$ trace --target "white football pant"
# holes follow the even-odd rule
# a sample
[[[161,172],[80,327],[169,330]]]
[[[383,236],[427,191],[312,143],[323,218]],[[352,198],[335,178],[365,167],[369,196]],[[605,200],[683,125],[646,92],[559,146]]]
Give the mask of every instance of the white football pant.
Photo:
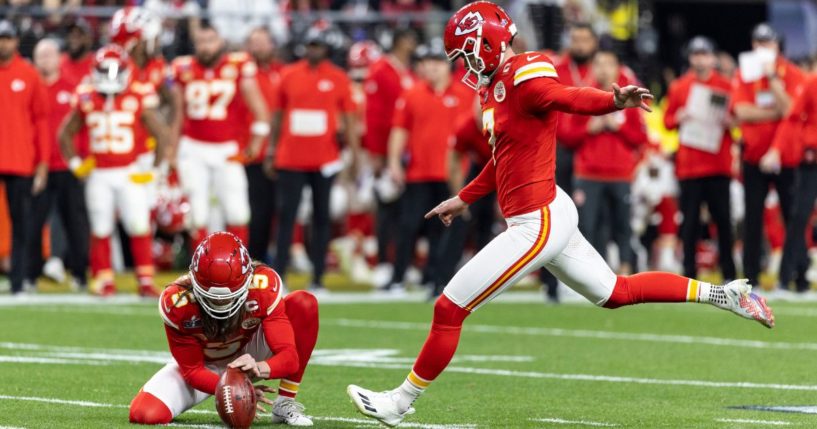
[[[141,236],[150,233],[150,207],[148,186],[143,183],[136,183],[131,176],[140,172],[134,164],[126,167],[112,168],[97,168],[92,171],[87,180],[85,194],[92,234],[97,237],[108,237],[112,235],[117,217],[121,220],[126,231],[129,236]]]

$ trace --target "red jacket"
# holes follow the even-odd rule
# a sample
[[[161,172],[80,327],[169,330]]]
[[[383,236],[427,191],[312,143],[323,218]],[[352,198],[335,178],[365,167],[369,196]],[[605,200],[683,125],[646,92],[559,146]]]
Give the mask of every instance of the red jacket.
[[[49,123],[49,106],[46,88],[34,67],[16,54],[7,64],[0,64],[0,115],[2,121],[0,128],[0,174],[9,174],[27,176],[32,175],[36,164],[49,161],[51,149]]]
[[[71,101],[74,85],[61,76],[51,84],[46,84],[50,106],[49,123],[49,133],[48,138],[52,145],[49,166],[49,171],[64,171],[68,169],[67,164],[62,155],[57,134],[63,121],[71,110]]]
[[[605,131],[592,135],[587,132],[587,125],[591,118],[590,116],[572,115],[570,119],[574,128],[582,130],[574,159],[575,175],[579,178],[604,181],[630,181],[639,158],[639,149],[647,140],[645,126],[639,109],[627,109],[610,113],[621,125],[618,131]]]
[[[387,155],[387,147],[396,101],[402,93],[413,85],[414,79],[410,71],[401,67],[390,56],[386,56],[373,63],[363,86],[366,95],[365,106],[366,131],[362,139],[362,146],[372,154],[383,156]]]
[[[783,165],[793,165],[798,164],[802,161],[813,163],[817,161],[817,111],[817,75],[812,75],[807,80],[800,95],[794,101],[789,115],[781,125],[772,144],[781,154]],[[788,152],[790,159],[785,159]],[[806,159],[802,158],[806,154]]]
[[[676,155],[676,173],[679,179],[687,179],[711,176],[731,176],[731,152],[732,138],[728,128],[724,127],[720,150],[715,154],[686,146],[682,142]],[[731,84],[726,78],[714,71],[707,81],[699,81],[694,73],[690,71],[671,84],[668,94],[668,102],[664,118],[664,122],[667,129],[677,129],[680,125],[676,116],[679,108],[684,108],[693,84],[697,83],[705,85],[728,94],[731,88]]]

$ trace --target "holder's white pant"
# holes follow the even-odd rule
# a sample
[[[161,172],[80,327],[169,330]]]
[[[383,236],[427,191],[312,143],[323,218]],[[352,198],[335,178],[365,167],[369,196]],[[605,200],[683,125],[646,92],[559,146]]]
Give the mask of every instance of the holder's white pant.
[[[535,270],[545,267],[566,285],[597,305],[603,305],[609,298],[615,286],[617,277],[604,260],[582,235],[578,228],[578,214],[572,199],[561,189],[557,187],[557,196],[548,206],[536,211],[505,219],[509,227],[483,248],[456,273],[443,292],[455,304],[470,311],[474,311]]]

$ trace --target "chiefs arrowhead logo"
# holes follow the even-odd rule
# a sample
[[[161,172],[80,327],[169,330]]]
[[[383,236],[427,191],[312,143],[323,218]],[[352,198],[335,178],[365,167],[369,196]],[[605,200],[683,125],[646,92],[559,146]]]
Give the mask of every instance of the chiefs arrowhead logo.
[[[469,12],[466,16],[462,18],[458,24],[455,30],[455,35],[459,36],[473,32],[477,30],[484,21],[483,17],[481,16],[479,12]]]

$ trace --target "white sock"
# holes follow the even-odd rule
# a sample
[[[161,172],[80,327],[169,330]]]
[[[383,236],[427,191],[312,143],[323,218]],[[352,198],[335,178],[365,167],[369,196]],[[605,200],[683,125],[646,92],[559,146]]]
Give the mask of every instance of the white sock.
[[[703,303],[708,303],[724,309],[728,304],[723,285],[713,285],[709,283],[702,282],[698,282],[698,302]]]
[[[427,387],[430,382],[423,379],[418,376],[412,371],[408,377],[404,381],[394,392],[398,394],[397,404],[401,413],[407,411],[418,397],[425,391],[425,388],[420,386],[419,384],[423,384]]]

